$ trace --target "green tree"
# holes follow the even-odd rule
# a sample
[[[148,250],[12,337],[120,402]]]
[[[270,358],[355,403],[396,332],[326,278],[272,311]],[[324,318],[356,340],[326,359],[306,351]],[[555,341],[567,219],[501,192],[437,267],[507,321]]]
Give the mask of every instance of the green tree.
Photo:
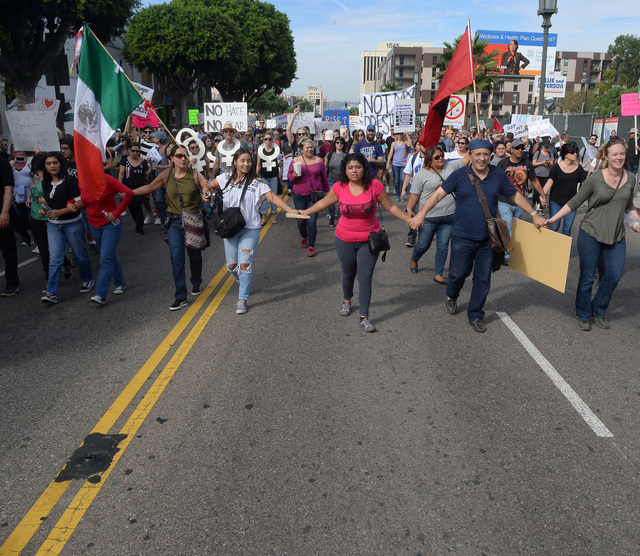
[[[606,93],[602,93],[597,96],[587,104],[587,110],[590,112],[596,112],[603,117],[607,117],[611,115],[615,116],[621,114],[621,94],[637,92],[638,88],[626,88],[616,85],[609,89]]]
[[[472,41],[472,54],[475,71],[476,91],[484,91],[491,92],[498,76],[491,73],[499,73],[497,57],[499,53],[496,49],[490,53],[486,52],[488,41],[480,40],[476,34]],[[436,64],[434,64],[434,69],[438,71],[435,77],[436,80],[441,80],[444,76],[462,36],[461,34],[452,44],[445,42],[444,44],[445,50]],[[473,84],[458,92],[462,94],[469,93],[473,93]]]
[[[398,82],[392,81],[390,81],[386,83],[381,87],[381,92],[390,92],[402,90],[402,84]]]
[[[306,98],[302,97],[296,97],[296,101],[295,102],[298,106],[300,110],[300,112],[314,112],[314,108],[313,106]]]
[[[245,101],[249,102],[271,89],[278,94],[291,85],[296,73],[297,68],[293,37],[289,25],[289,18],[269,3],[256,0],[183,0],[189,3],[204,3],[216,7],[236,23],[239,34],[244,41],[244,50],[241,71],[227,72],[216,79],[215,85],[225,100]],[[231,35],[229,29],[221,27],[215,31],[228,39]]]
[[[103,43],[121,34],[133,14],[133,10],[139,6],[139,0],[122,0],[115,2],[104,0],[29,0],[18,5],[8,0],[0,0],[0,11],[3,15],[0,19],[0,74],[11,86],[21,102],[31,103],[35,101],[35,89],[42,76],[48,68],[53,66],[57,56],[63,52],[65,41],[76,32],[87,21],[94,32]]]
[[[146,67],[159,76],[162,80],[181,94],[181,115],[183,124],[188,124],[187,97],[198,89],[207,85],[214,85],[226,75],[240,73],[245,52],[240,30],[231,18],[219,9],[209,4],[174,0],[169,4],[156,4],[140,10],[133,18],[125,38],[123,53],[126,60],[141,69]]]
[[[585,104],[585,89],[577,91],[567,91],[564,98],[557,99],[557,105],[559,113],[569,113],[574,114],[581,113],[583,109],[583,104]],[[589,111],[590,103],[592,103],[596,97],[595,91],[591,90],[586,90],[587,100],[584,110],[585,112]]]
[[[612,56],[613,62],[612,67],[617,72],[619,85],[626,87],[632,87],[637,86],[640,75],[640,36],[628,35],[619,35],[615,40],[614,44],[609,46],[608,53]]]
[[[276,115],[291,111],[291,107],[288,101],[281,98],[272,91],[267,91],[257,98],[248,103],[248,107],[250,111],[257,114]]]

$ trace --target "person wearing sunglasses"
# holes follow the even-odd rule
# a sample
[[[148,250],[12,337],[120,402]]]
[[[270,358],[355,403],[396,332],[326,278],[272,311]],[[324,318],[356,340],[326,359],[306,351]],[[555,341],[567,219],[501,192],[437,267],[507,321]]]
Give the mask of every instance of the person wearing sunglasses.
[[[435,273],[433,280],[438,284],[447,285],[447,280],[443,277],[453,226],[453,220],[456,207],[455,198],[451,195],[447,195],[431,212],[418,232],[418,237],[412,252],[410,264],[410,271],[414,274],[418,272],[418,262],[430,247],[435,235],[436,238]],[[415,216],[414,209],[418,203],[418,212],[427,201],[452,173],[460,167],[468,165],[470,161],[468,152],[464,158],[448,162],[445,167],[445,153],[442,147],[428,147],[424,156],[424,165],[417,173],[413,179],[409,198],[405,211],[411,217]]]
[[[241,148],[241,141],[234,136],[238,132],[231,123],[225,123],[221,130],[224,140],[217,145],[215,152],[215,161],[212,173],[214,177],[222,173],[226,173],[231,171],[233,166],[232,160],[235,153]]]
[[[138,189],[146,184],[147,178],[151,173],[151,168],[147,162],[141,158],[141,149],[139,145],[134,143],[129,150],[129,155],[120,166],[118,180],[120,182],[132,190]],[[140,196],[136,196],[129,206],[130,213],[135,223],[135,236],[139,237],[144,234],[144,224],[145,220],[143,208],[144,197]]]
[[[328,152],[324,160],[326,168],[329,188],[332,188],[335,183],[340,180],[342,161],[347,155],[345,138],[339,135],[335,135],[333,142],[333,150]],[[336,225],[336,213],[335,204],[330,206],[328,210],[329,216],[329,226],[332,227]],[[340,216],[338,212],[338,218]]]
[[[274,134],[268,130],[262,137],[262,143],[257,150],[257,169],[259,176],[270,186],[273,195],[277,196],[279,179],[282,179],[282,158],[280,155],[280,149],[274,142]],[[264,226],[268,220],[269,201],[265,198],[259,210],[261,216],[260,225]],[[278,223],[276,218],[278,207],[274,202],[271,202],[272,225]]]
[[[534,167],[528,157],[524,157],[525,142],[522,139],[518,138],[512,142],[512,149],[510,155],[498,163],[497,167],[505,171],[509,179],[519,193],[526,198],[528,194],[528,183],[531,183],[540,196],[540,201],[543,207],[547,207],[547,199],[542,187],[535,173]],[[523,211],[513,200],[501,195],[498,204],[498,208],[501,216],[507,224],[510,235],[512,231],[512,224],[513,218],[521,218]],[[508,263],[509,255],[505,253],[505,263]]]
[[[452,160],[463,159],[468,153],[469,138],[463,135],[461,135],[457,140],[455,145],[456,149],[445,154],[445,160],[450,161]]]
[[[579,152],[577,144],[572,140],[560,147],[560,159],[558,163],[552,166],[544,187],[544,192],[549,195],[549,209],[550,219],[554,217],[562,208],[576,194],[579,185],[587,179],[588,173],[579,163]],[[576,213],[572,211],[563,217],[554,221],[549,228],[553,231],[558,231],[560,227],[560,220],[562,220],[562,234],[570,236]]]
[[[170,153],[170,162],[172,167],[159,175],[149,184],[134,190],[136,197],[149,194],[163,187],[166,188],[167,211],[168,215],[165,233],[165,240],[169,245],[175,290],[175,300],[169,308],[172,312],[179,310],[187,305],[186,269],[185,249],[189,259],[191,276],[190,281],[192,286],[191,293],[195,297],[201,293],[202,273],[202,250],[186,249],[182,218],[182,209],[191,213],[197,213],[203,210],[202,191],[207,185],[205,178],[195,170],[189,169],[189,161],[184,147],[175,144]]]
[[[295,131],[295,135],[293,131],[294,123],[300,111],[299,107],[294,107],[293,114],[287,125],[286,130],[287,139],[292,149],[293,157],[294,158],[302,156],[302,150],[301,146],[304,141],[308,139],[310,140],[310,130],[305,126],[301,126]],[[314,156],[316,153],[315,144],[314,146]]]

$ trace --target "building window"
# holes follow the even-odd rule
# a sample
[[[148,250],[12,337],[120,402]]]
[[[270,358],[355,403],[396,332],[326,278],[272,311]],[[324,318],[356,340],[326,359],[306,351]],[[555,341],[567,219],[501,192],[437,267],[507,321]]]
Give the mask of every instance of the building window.
[[[432,80],[431,83],[431,89],[434,90],[437,88],[436,83],[436,81]]]
[[[528,89],[530,93],[531,92],[533,91],[533,81],[529,81]]]
[[[519,83],[515,82],[513,84],[513,91],[517,91],[518,89],[518,84]]]
[[[588,72],[584,71],[582,73],[582,77],[584,80],[587,76],[587,73]]]
[[[562,74],[563,76],[567,76],[567,70],[564,70]]]
[[[568,61],[569,63],[568,59],[564,59],[566,60],[563,60],[563,66],[564,68],[568,68]]]
[[[588,61],[586,58],[583,62],[583,68],[587,68],[588,62]]]
[[[399,56],[399,65],[402,66],[404,65],[404,55],[400,55],[402,56]]]
[[[517,104],[518,95],[515,92],[512,96],[512,104]]]
[[[533,100],[532,99],[532,94],[528,94],[527,101],[528,104],[532,104]]]
[[[398,69],[398,76],[401,80],[403,77],[404,69],[405,68],[401,67],[399,68]]]

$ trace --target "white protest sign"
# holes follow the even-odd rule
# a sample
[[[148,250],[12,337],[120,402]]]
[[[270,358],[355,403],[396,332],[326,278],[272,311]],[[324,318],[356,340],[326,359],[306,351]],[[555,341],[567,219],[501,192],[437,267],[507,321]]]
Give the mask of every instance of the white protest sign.
[[[581,138],[585,149],[586,149],[586,153],[587,153],[590,160],[591,160],[596,157],[597,152],[597,148],[596,146],[592,147],[588,142],[587,138],[586,138],[582,136]]]
[[[361,117],[359,116],[354,115],[350,115],[349,118],[349,128],[350,132],[353,132],[353,130],[360,129],[364,130],[365,128],[364,124]]]
[[[145,100],[151,101],[154,93],[154,90],[138,83],[133,82],[133,84]],[[132,113],[133,116],[143,117],[144,118],[148,116],[148,110],[144,110],[144,101],[134,109]]]
[[[276,122],[276,126],[285,129],[287,125],[291,114],[282,114],[284,115],[280,115],[275,118]]]
[[[411,99],[397,99],[395,103],[393,123],[395,133],[411,133],[415,131],[415,101]]]
[[[274,129],[276,126],[276,120],[274,119],[268,119],[265,124],[268,130],[269,129]]]
[[[313,112],[299,112],[292,126],[292,132],[296,132],[298,128],[305,126],[309,127],[311,135],[316,132],[315,125],[315,116]],[[278,127],[286,128],[290,119],[293,117],[293,113],[287,113],[276,117],[275,119]]]
[[[39,110],[44,111],[50,111],[54,113],[54,117],[56,117],[60,106],[60,100],[47,97],[39,98]]]
[[[50,111],[41,111],[17,111],[5,112],[15,149],[22,151],[32,151],[39,149],[42,151],[59,151],[60,147],[54,113]]]
[[[373,125],[377,131],[385,135],[389,134],[393,119],[396,100],[415,99],[416,87],[414,85],[404,90],[385,93],[362,94],[362,110],[361,112],[364,126]]]
[[[204,103],[204,133],[219,133],[225,124],[229,123],[237,130],[242,132],[247,130],[248,120],[247,103],[239,102],[232,103]]]
[[[147,160],[150,160],[155,163],[158,164],[162,162],[162,154],[161,156],[156,146],[155,145],[148,151],[147,156]]]
[[[509,133],[513,133],[514,138],[522,138],[527,136],[528,134],[527,128],[527,124],[523,122],[518,123],[506,124],[502,127],[505,134]]]
[[[511,118],[511,124],[522,123],[526,123],[534,121],[539,121],[543,119],[541,115],[514,114]]]
[[[538,121],[529,122],[528,127],[529,131],[529,135],[531,138],[542,137],[548,136],[551,137],[555,136],[555,133],[552,133],[550,121],[551,120],[546,119]]]
[[[465,122],[467,95],[451,95],[450,97],[449,104],[446,111],[445,119],[442,125],[449,126],[453,126],[461,128]]]

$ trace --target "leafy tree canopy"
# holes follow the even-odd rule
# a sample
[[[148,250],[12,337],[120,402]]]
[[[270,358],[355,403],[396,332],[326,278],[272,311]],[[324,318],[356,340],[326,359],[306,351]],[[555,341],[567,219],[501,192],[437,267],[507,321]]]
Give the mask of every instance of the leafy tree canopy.
[[[38,81],[63,50],[65,41],[87,22],[101,41],[107,42],[122,33],[133,12],[139,5],[139,0],[119,0],[115,2],[104,0],[29,0],[18,5],[7,0],[0,0],[0,71],[0,75],[11,84],[17,95],[27,103],[35,101],[35,91]]]
[[[632,87],[637,86],[640,78],[640,36],[628,35],[620,35],[615,40],[614,44],[609,46],[608,53],[612,56],[613,62],[612,66],[616,71],[618,75],[618,83],[624,87]]]
[[[257,114],[270,115],[277,115],[292,111],[289,103],[278,96],[272,91],[267,91],[257,98],[248,103],[248,107],[250,111]]]
[[[381,92],[389,92],[398,91],[402,89],[402,84],[394,81],[390,81],[386,83],[381,87]]]
[[[639,91],[637,87],[631,88],[627,88],[616,85],[609,89],[606,93],[602,93],[597,96],[587,104],[587,111],[592,112],[597,112],[600,116],[607,117],[611,114],[615,116],[617,115],[621,115],[621,94],[631,93]]]

